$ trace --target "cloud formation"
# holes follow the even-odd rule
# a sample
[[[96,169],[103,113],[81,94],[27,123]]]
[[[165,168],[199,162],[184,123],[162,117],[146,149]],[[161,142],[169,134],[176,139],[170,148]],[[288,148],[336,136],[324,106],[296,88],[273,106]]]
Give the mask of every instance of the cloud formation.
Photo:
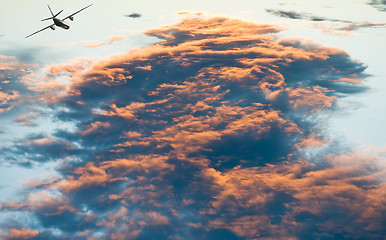
[[[385,170],[382,166],[382,156],[371,154],[360,154],[342,146],[336,141],[325,137],[317,119],[319,112],[336,110],[336,101],[344,96],[366,91],[363,81],[365,66],[340,49],[326,47],[312,41],[298,38],[277,38],[276,34],[282,30],[279,26],[253,23],[224,17],[205,18],[201,16],[187,19],[177,24],[149,30],[145,34],[158,37],[161,41],[154,45],[91,63],[86,67],[80,63],[52,66],[44,80],[54,84],[53,79],[64,75],[69,78],[70,85],[48,95],[44,92],[56,87],[43,85],[33,88],[54,112],[55,119],[72,124],[75,129],[58,129],[52,136],[30,135],[10,150],[16,157],[12,160],[15,164],[24,163],[61,162],[58,171],[60,176],[42,181],[30,181],[25,187],[22,200],[1,202],[2,212],[29,214],[34,221],[11,221],[2,224],[4,238],[25,230],[35,239],[230,239],[378,239],[385,235]]]

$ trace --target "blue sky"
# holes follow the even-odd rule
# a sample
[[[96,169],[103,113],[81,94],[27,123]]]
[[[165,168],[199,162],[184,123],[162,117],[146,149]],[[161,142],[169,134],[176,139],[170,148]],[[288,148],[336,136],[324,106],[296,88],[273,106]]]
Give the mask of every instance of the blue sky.
[[[270,239],[351,238],[376,239],[385,233],[385,227],[374,222],[385,222],[384,216],[375,214],[373,210],[383,213],[386,208],[383,191],[385,183],[385,111],[386,71],[384,67],[386,15],[384,1],[237,1],[161,1],[23,1],[3,1],[0,16],[0,175],[2,193],[0,197],[0,236],[6,239],[66,238],[81,239],[150,239],[178,239],[182,237],[209,239]],[[47,3],[64,17],[92,3],[92,7],[76,15],[74,21],[67,21],[71,29],[48,29],[25,40],[27,35],[51,24],[40,20],[50,16]],[[368,207],[353,209],[365,200]]]

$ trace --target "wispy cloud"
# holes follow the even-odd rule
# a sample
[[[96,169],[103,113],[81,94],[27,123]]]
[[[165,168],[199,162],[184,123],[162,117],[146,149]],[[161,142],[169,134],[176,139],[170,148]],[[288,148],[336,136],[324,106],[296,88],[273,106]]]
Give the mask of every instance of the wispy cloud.
[[[367,28],[378,27],[382,27],[386,26],[386,23],[374,24],[376,23],[363,23],[361,24],[350,24],[344,27],[339,28],[336,30],[349,31],[353,31],[362,28]]]
[[[26,126],[37,126],[36,123],[32,122],[32,120],[39,116],[39,113],[35,111],[36,112],[30,112],[26,114],[22,115],[19,115],[15,121],[21,125]]]
[[[274,15],[285,18],[294,19],[299,19],[311,21],[317,21],[315,22],[324,21],[341,22],[348,23],[352,23],[349,21],[341,20],[337,19],[333,19],[319,16],[316,16],[309,13],[300,12],[292,11],[278,10],[270,9],[266,9],[266,11]]]
[[[127,40],[127,37],[123,36],[109,36],[108,38],[107,36],[107,41],[103,42],[99,42],[99,43],[95,41],[80,41],[68,44],[68,45],[79,44],[80,44],[88,48],[97,48],[107,46],[117,42],[123,41]]]
[[[203,12],[186,11],[185,11],[180,11],[176,13],[179,15],[187,15],[200,16],[204,14]]]
[[[316,26],[320,31],[333,34],[340,35],[352,35],[351,31],[358,30],[362,28],[383,27],[386,25],[386,23],[371,23],[367,22],[363,23],[357,23],[349,21],[316,16],[309,13],[305,13],[293,11],[276,10],[272,9],[266,9],[266,11],[275,15],[279,17],[292,19],[303,20],[311,21],[315,23],[314,26]],[[335,22],[338,24],[327,25],[323,22]],[[346,24],[343,27],[342,24]]]

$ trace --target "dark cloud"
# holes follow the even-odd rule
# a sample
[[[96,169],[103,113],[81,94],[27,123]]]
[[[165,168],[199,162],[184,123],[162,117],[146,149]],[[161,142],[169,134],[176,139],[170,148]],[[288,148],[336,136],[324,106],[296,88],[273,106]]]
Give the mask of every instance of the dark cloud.
[[[62,162],[57,169],[60,176],[43,181],[31,181],[26,185],[20,201],[1,203],[2,212],[30,213],[34,218],[34,224],[27,224],[21,221],[3,226],[3,238],[27,228],[35,238],[78,239],[274,239],[380,239],[385,233],[386,204],[384,199],[385,187],[381,178],[383,168],[373,167],[380,161],[379,157],[358,154],[325,137],[316,120],[319,112],[337,110],[335,104],[339,98],[367,90],[363,83],[365,65],[351,59],[347,52],[298,38],[276,39],[274,34],[282,29],[274,25],[261,25],[223,17],[213,18],[195,17],[177,24],[147,31],[148,35],[159,37],[160,43],[86,65],[79,62],[67,65],[57,65],[49,68],[45,81],[33,88],[52,110],[55,120],[72,124],[74,128],[57,130],[50,137],[42,134],[28,136],[10,149],[14,156],[13,161],[36,163],[51,161]],[[72,85],[65,87],[53,80],[64,75],[68,77]],[[302,151],[324,148],[309,158]]]
[[[295,19],[302,19],[304,18],[304,14],[302,14],[292,11],[275,10],[271,9],[266,9],[266,11],[280,17]]]
[[[33,136],[28,140],[17,146],[18,150],[18,156],[24,159],[31,159],[32,161],[43,162],[60,159],[61,158],[70,157],[78,153],[77,149],[72,143],[61,140],[57,140],[52,138],[37,136]]]
[[[275,10],[273,9],[266,9],[266,11],[270,13],[279,17],[294,19],[299,19],[311,21],[317,21],[315,22],[322,21],[329,21],[338,22],[351,23],[350,21],[346,21],[342,20],[328,18],[317,16],[307,13],[302,13],[294,11]]]
[[[386,11],[386,1],[384,0],[371,0],[371,2],[367,3],[370,5],[374,7],[380,11]]]
[[[342,27],[335,27],[323,28],[322,31],[334,34],[345,34],[345,32],[354,31],[362,28],[383,27],[386,25],[386,23],[371,23],[367,22],[363,23],[357,23],[349,21],[320,17],[307,13],[301,13],[293,11],[276,10],[272,9],[266,9],[266,11],[272,14],[283,18],[295,19],[308,20],[308,21],[321,22],[327,21],[334,22],[345,23],[346,25]]]
[[[133,13],[125,15],[125,17],[134,18],[140,18],[142,15],[138,13]]]

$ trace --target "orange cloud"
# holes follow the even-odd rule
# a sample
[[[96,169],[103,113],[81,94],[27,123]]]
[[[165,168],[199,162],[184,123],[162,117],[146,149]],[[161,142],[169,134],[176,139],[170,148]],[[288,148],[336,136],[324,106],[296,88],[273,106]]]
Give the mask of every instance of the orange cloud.
[[[157,142],[160,147],[166,144],[172,146],[180,156],[198,151],[205,150],[207,145],[212,142],[221,140],[224,136],[231,135],[235,135],[242,132],[253,132],[256,136],[256,140],[265,133],[270,131],[271,125],[276,124],[283,128],[285,132],[292,133],[300,132],[298,128],[293,122],[282,119],[279,112],[271,111],[261,110],[259,105],[256,106],[244,107],[245,108],[228,106],[224,105],[215,109],[213,114],[205,117],[195,117],[191,115],[175,118],[176,124],[161,131],[154,132],[154,136],[146,139]],[[218,126],[225,125],[222,127]]]
[[[35,211],[39,212],[45,216],[51,216],[60,215],[66,212],[76,212],[75,208],[69,205],[69,200],[64,196],[59,194],[57,195],[53,195],[45,190],[40,190],[42,191],[31,193],[29,195],[25,202],[8,202],[3,206],[5,210],[12,211],[22,210],[29,211]]]
[[[106,129],[110,127],[112,125],[108,122],[107,122],[95,121],[97,122],[92,122],[88,128],[86,130],[82,131],[81,132],[82,135],[86,135],[98,130],[99,129],[103,128]]]
[[[288,93],[289,98],[289,102],[290,102],[294,109],[309,109],[312,111],[318,111],[322,109],[327,109],[331,107],[333,103],[337,98],[336,96],[332,96],[326,95],[331,91],[325,88],[317,86],[315,87],[310,87],[294,89],[288,88],[286,89]]]
[[[162,156],[139,156],[135,159],[117,159],[110,161],[103,162],[97,165],[91,162],[82,167],[77,168],[73,172],[74,175],[67,178],[53,183],[49,188],[57,188],[65,192],[71,192],[95,186],[106,186],[111,183],[118,181],[128,181],[127,175],[134,172],[143,172],[156,171],[161,172],[165,170],[173,169],[172,165],[166,163],[167,158]]]
[[[108,39],[110,44],[116,42],[120,41],[124,41],[128,39],[124,36],[112,36],[108,37]]]
[[[96,48],[104,46],[107,46],[112,44],[116,42],[128,40],[127,39],[125,36],[111,36],[107,38],[108,40],[108,42],[102,43],[96,43],[84,41],[78,42],[85,46],[89,48]]]
[[[19,229],[15,228],[10,228],[7,233],[0,231],[0,236],[1,234],[4,239],[25,239],[32,239],[36,238],[39,234],[39,232],[40,231],[31,229],[23,228]]]
[[[134,102],[127,106],[123,107],[118,107],[114,104],[109,107],[112,109],[110,112],[104,111],[100,114],[104,115],[109,116],[119,116],[128,119],[134,119],[136,118],[136,114],[146,106],[146,103]]]
[[[0,90],[0,113],[3,112],[4,112],[11,110],[14,106],[14,101],[20,98],[20,94],[18,91],[4,92]]]
[[[254,215],[235,217],[230,223],[218,219],[209,223],[214,227],[228,228],[238,233],[241,237],[254,238],[260,236],[261,232],[271,231],[275,236],[293,238],[297,237],[291,235],[291,229],[303,222],[294,222],[297,215],[306,213],[317,218],[321,217],[320,227],[328,228],[332,234],[337,229],[337,225],[345,225],[347,222],[340,222],[332,217],[322,217],[329,214],[329,211],[346,212],[351,214],[351,223],[359,225],[366,229],[378,229],[382,228],[377,221],[370,221],[369,219],[382,219],[382,215],[378,213],[386,210],[385,200],[385,183],[379,184],[386,171],[384,168],[370,170],[372,164],[383,160],[376,157],[359,155],[331,155],[332,166],[318,170],[312,170],[304,173],[305,169],[312,167],[309,163],[303,161],[298,163],[288,163],[257,168],[235,168],[226,173],[222,173],[213,169],[207,169],[202,173],[208,178],[213,180],[221,190],[211,203],[215,212],[223,212],[231,217],[233,212],[240,208],[249,209]],[[266,209],[266,204],[270,203],[276,192],[284,194],[281,200],[286,209],[281,226],[271,225],[272,217],[258,209]],[[348,229],[353,234],[359,234],[355,229]]]
[[[77,59],[69,64],[59,65],[53,65],[49,66],[46,70],[46,75],[44,76],[34,71],[30,71],[25,74],[21,79],[21,81],[28,89],[38,93],[38,97],[37,97],[32,100],[36,101],[45,101],[49,103],[54,103],[67,96],[71,95],[75,96],[80,93],[73,88],[73,86],[80,82],[83,82],[82,75],[84,70],[91,64],[91,60],[87,59]]]
[[[324,137],[320,134],[311,133],[309,136],[306,136],[300,140],[297,146],[301,148],[306,148],[321,147],[328,143],[329,141],[322,138]]]
[[[75,191],[89,187],[98,186],[105,186],[109,183],[127,179],[123,177],[115,177],[110,174],[106,173],[106,169],[102,167],[97,167],[92,163],[88,163],[86,166],[75,169],[74,174],[75,176],[68,177],[68,178],[55,183],[55,187],[56,187],[62,191],[67,192],[71,192]]]

